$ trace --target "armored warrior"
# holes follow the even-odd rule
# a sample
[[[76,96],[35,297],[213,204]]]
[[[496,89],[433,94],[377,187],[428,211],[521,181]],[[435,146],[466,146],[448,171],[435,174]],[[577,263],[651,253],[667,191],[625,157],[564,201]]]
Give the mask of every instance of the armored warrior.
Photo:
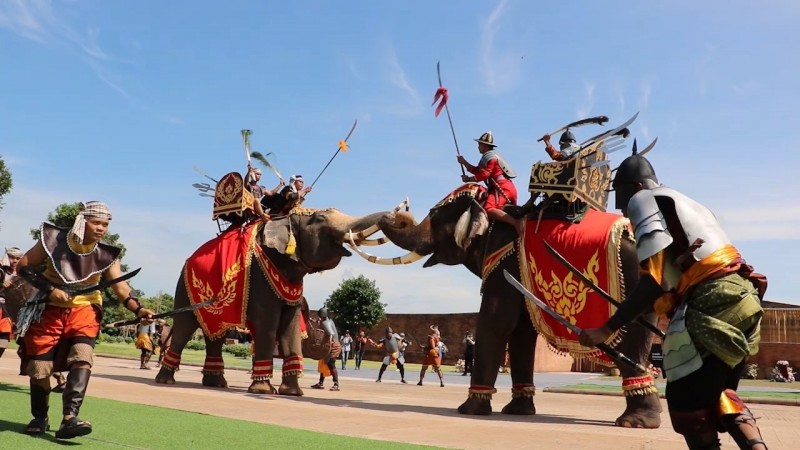
[[[550,141],[551,137],[549,134],[545,134],[542,138],[545,143],[546,151],[554,161],[562,161],[568,159],[577,152],[580,148],[574,135],[569,129],[564,131],[559,139],[559,151],[554,147]]]
[[[493,135],[491,131],[487,131],[475,140],[478,144],[478,149],[482,156],[477,167],[469,163],[461,154],[457,156],[457,161],[467,169],[473,176],[462,175],[462,181],[467,182],[486,182],[488,190],[488,196],[484,208],[489,218],[501,221],[513,226],[521,235],[521,224],[518,220],[506,213],[502,208],[506,205],[516,205],[517,199],[517,191],[512,180],[517,175],[501,155],[495,150],[496,146],[493,141]]]
[[[385,348],[386,354],[383,360],[376,382],[381,382],[384,373],[390,364],[396,364],[401,376],[401,383],[406,384],[404,377],[405,372],[404,367],[405,360],[400,351],[403,339],[399,334],[394,333],[391,327],[386,327],[384,338],[376,342],[371,339],[368,340],[371,345],[378,348]]]
[[[443,380],[443,376],[441,370],[441,358],[439,350],[440,336],[440,332],[437,326],[433,325],[431,327],[432,333],[428,336],[426,344],[424,348],[425,354],[420,373],[420,378],[417,385],[422,386],[423,384],[423,379],[429,365],[432,365],[434,370],[438,376],[440,381],[440,387],[444,387]]]
[[[68,439],[88,434],[93,430],[90,423],[78,417],[86,392],[93,362],[93,347],[100,328],[102,297],[99,285],[103,277],[110,282],[122,276],[119,258],[120,248],[111,246],[101,241],[105,235],[111,218],[111,213],[104,203],[93,201],[82,205],[71,230],[62,229],[45,222],[41,227],[41,238],[21,259],[18,266],[19,275],[39,290],[20,312],[17,331],[23,339],[28,359],[27,373],[30,377],[30,393],[32,420],[25,429],[26,434],[39,435],[47,432],[51,372],[62,370],[62,363],[69,372],[63,394],[63,420],[55,436],[59,439]],[[127,282],[117,282],[110,285],[122,305],[141,318],[149,318],[154,312],[142,307]],[[78,289],[97,288],[86,293],[78,293]],[[45,270],[40,273],[34,269],[42,266]],[[63,353],[66,357],[64,362],[60,357]]]
[[[320,360],[320,370],[319,383],[310,386],[315,389],[324,389],[325,370],[321,366],[325,366],[332,377],[334,383],[330,390],[333,391],[339,391],[338,374],[335,364],[341,353],[341,346],[337,330],[334,322],[329,317],[329,312],[325,306],[318,310],[318,315],[321,320],[320,325],[324,331],[326,340],[329,342],[330,348],[329,352],[324,358]]]
[[[754,418],[735,392],[747,358],[757,352],[760,339],[761,302],[766,286],[766,278],[753,272],[733,245],[710,210],[679,192],[659,184],[651,164],[642,156],[634,154],[621,163],[612,184],[616,194],[616,205],[633,225],[641,271],[640,281],[621,306],[603,327],[583,330],[579,340],[587,346],[606,341],[613,332],[645,311],[652,310],[670,317],[664,348],[664,368],[667,380],[666,397],[674,430],[683,435],[690,449],[719,449],[718,426],[722,426],[742,449],[767,449]]]

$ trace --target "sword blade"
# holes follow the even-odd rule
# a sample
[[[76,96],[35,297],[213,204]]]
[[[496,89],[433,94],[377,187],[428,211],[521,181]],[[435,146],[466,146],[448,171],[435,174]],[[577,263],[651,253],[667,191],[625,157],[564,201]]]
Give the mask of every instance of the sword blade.
[[[656,145],[658,138],[657,136],[652,143],[648,145],[645,149],[638,153],[641,156],[643,156],[653,149],[653,147]]]
[[[176,309],[151,316],[153,320],[169,317],[179,314],[193,311],[209,305],[216,301],[216,298],[212,298],[203,302]],[[132,319],[110,323],[106,325],[107,328],[111,328],[137,324],[142,320],[138,318],[136,319]]]
[[[357,119],[356,119],[353,124],[350,130],[344,140],[346,142],[348,141],[349,137],[351,137],[352,134],[356,128],[357,124]]]
[[[603,139],[607,137],[615,135],[618,132],[626,128],[635,121],[638,116],[639,112],[638,112],[629,119],[624,123],[614,129],[611,130],[594,137],[586,141],[580,145],[581,149],[589,143],[594,141],[595,142]]]
[[[89,293],[98,290],[104,289],[113,285],[120,282],[125,281],[135,276],[140,272],[141,268],[138,268],[119,277],[111,280],[103,281],[93,286],[80,289],[72,291],[72,295],[81,295]]]
[[[581,119],[563,126],[547,134],[551,136],[566,129],[580,126],[588,124],[594,124],[601,125],[605,124],[609,120],[607,116],[599,116],[585,119]],[[540,142],[544,139],[540,138],[536,142]]]
[[[539,299],[510,274],[505,268],[503,272],[507,281],[528,299],[538,306],[541,310],[545,312],[579,336],[582,330],[578,327],[567,320]],[[598,343],[595,347],[602,351],[619,363],[626,365],[635,370],[646,373],[646,369],[641,364],[637,363],[622,353],[604,343]]]
[[[582,281],[586,285],[597,293],[604,299],[616,307],[620,307],[620,302],[604,290],[598,286],[571,263],[546,241],[543,241],[546,249],[556,260]],[[658,327],[647,321],[642,317],[638,317],[637,322],[650,331],[663,339],[665,335]]]

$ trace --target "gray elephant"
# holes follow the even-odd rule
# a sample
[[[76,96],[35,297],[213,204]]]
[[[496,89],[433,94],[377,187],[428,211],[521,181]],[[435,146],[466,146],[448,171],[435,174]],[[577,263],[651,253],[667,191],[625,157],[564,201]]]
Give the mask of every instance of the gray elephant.
[[[213,297],[218,297],[212,305],[196,311],[175,316],[170,347],[165,353],[161,368],[155,379],[157,383],[175,384],[174,373],[179,366],[181,353],[194,332],[201,326],[206,337],[206,359],[203,370],[203,386],[228,387],[223,372],[222,350],[225,329],[249,324],[254,338],[254,363],[252,381],[248,391],[252,393],[276,393],[299,396],[304,394],[298,384],[298,376],[302,373],[301,322],[302,285],[305,275],[335,268],[343,258],[352,254],[342,246],[346,238],[369,245],[368,235],[377,229],[376,224],[388,211],[360,217],[348,216],[335,209],[316,210],[298,207],[285,217],[246,227],[234,227],[199,249],[188,261],[176,286],[175,307],[179,308]],[[230,288],[214,286],[190,263],[195,257],[208,259],[208,264],[218,264],[223,260],[222,275]],[[247,250],[227,254],[203,250],[222,238],[238,240],[236,245],[244,245]],[[277,343],[283,362],[281,386],[276,390],[271,383],[273,354]],[[239,235],[252,233],[252,243]]]
[[[587,237],[585,229],[598,221],[605,221],[598,238],[606,244],[589,243],[588,251],[595,245],[591,260],[568,253],[578,266],[594,274],[600,259],[610,266],[607,273],[617,286],[616,292],[623,299],[625,288],[632,289],[638,279],[638,262],[630,231],[621,216],[602,213],[554,195],[544,204],[550,208],[541,217],[537,208],[531,212],[525,226],[527,239],[520,239],[515,229],[505,223],[489,222],[486,213],[479,203],[483,188],[469,183],[457,189],[431,209],[428,215],[418,224],[409,212],[391,212],[380,221],[380,228],[390,241],[411,252],[401,258],[386,259],[368,255],[354,243],[356,251],[371,262],[388,265],[410,263],[430,254],[423,267],[430,267],[437,264],[462,265],[482,279],[482,300],[477,324],[475,358],[468,398],[458,409],[459,413],[484,415],[492,413],[491,400],[499,368],[503,364],[506,346],[509,353],[512,383],[512,400],[501,411],[507,414],[535,414],[533,374],[535,346],[538,336],[548,330],[548,342],[559,344],[563,339],[552,332],[556,327],[545,322],[540,311],[503,278],[504,270],[538,289],[563,315],[576,317],[578,299],[585,300],[579,308],[587,308],[592,304],[608,310],[608,304],[598,299],[587,299],[590,290],[568,275],[560,276],[567,270],[552,261],[552,257],[543,253],[542,239],[550,242],[579,240]],[[620,367],[628,407],[616,420],[618,426],[652,428],[660,426],[660,403],[652,376],[638,373],[626,367]],[[651,336],[641,325],[633,324],[613,342],[623,353],[647,367]],[[575,345],[569,351],[583,352],[584,356],[599,357],[595,351]],[[528,238],[534,242],[533,247],[523,244]],[[605,250],[613,252],[603,259]],[[651,314],[647,319],[652,322],[656,318]]]

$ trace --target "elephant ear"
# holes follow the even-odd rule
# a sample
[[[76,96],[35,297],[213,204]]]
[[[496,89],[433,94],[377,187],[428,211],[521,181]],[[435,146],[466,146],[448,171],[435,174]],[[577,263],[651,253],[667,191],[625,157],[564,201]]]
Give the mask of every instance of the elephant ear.
[[[265,247],[271,248],[283,253],[285,250],[289,241],[290,230],[289,217],[285,217],[280,219],[270,221],[265,223],[262,233],[260,235],[260,240],[259,244]]]
[[[457,245],[462,249],[466,250],[470,245],[475,236],[484,234],[488,228],[489,223],[487,214],[483,208],[473,199],[470,203],[469,208],[460,216],[455,228],[454,237]]]

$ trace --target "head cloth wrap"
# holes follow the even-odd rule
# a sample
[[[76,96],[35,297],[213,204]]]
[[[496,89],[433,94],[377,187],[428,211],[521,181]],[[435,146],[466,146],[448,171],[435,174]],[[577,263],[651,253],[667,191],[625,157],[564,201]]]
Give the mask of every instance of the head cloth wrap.
[[[16,247],[9,247],[11,248],[6,248],[6,254],[11,257],[20,258],[24,255],[20,248]]]
[[[76,243],[83,243],[86,220],[86,217],[94,217],[103,218],[108,220],[112,220],[112,215],[109,209],[103,202],[97,201],[90,201],[85,203],[80,203],[80,210],[75,219],[73,226],[70,231],[71,234]]]

